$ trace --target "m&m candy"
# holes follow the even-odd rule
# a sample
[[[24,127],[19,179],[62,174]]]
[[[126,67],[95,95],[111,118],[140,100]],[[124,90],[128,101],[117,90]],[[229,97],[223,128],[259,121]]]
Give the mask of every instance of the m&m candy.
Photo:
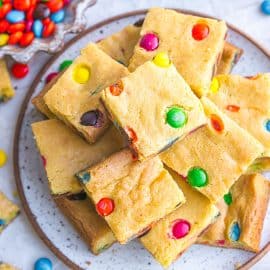
[[[28,10],[31,6],[31,0],[13,0],[13,5],[16,10],[24,11]]]
[[[231,227],[230,229],[229,236],[230,240],[233,241],[238,241],[240,237],[241,231],[240,227],[238,223],[239,222],[234,222]]]
[[[42,20],[50,16],[50,10],[47,6],[47,5],[41,3],[37,5],[35,10],[33,12],[33,18],[36,19]]]
[[[153,51],[157,49],[159,45],[159,39],[157,35],[153,33],[146,33],[142,38],[140,42],[140,47],[146,50],[147,51]]]
[[[210,90],[212,93],[216,93],[219,89],[219,82],[217,78],[213,78],[213,79],[210,86]]]
[[[47,258],[40,258],[35,262],[34,269],[35,270],[52,270],[53,268],[53,266],[51,260]]]
[[[230,205],[232,202],[232,195],[230,192],[228,193],[223,196],[224,200],[224,202],[228,205]]]
[[[73,77],[74,81],[80,84],[84,84],[87,83],[90,78],[91,73],[89,68],[88,67],[84,65],[80,65],[75,67],[73,73]]]
[[[56,12],[63,8],[64,4],[63,0],[51,0],[46,3],[51,12]]]
[[[54,79],[54,78],[58,76],[58,72],[53,72],[49,74],[48,74],[46,78],[46,83],[48,83]]]
[[[270,131],[270,119],[268,119],[265,124],[265,128],[269,133]]]
[[[3,34],[5,33],[1,34],[0,35],[0,46],[3,46],[7,44],[9,39],[9,35],[7,34]]]
[[[73,62],[72,60],[65,60],[60,64],[59,69],[59,71],[62,71],[68,68]]]
[[[18,22],[20,23],[10,24],[7,30],[8,33],[10,33],[23,32],[25,29],[25,23],[23,22]]]
[[[44,23],[44,26],[42,35],[45,39],[46,38],[50,36],[54,33],[55,29],[55,25],[54,22],[50,21],[46,23]]]
[[[9,37],[8,44],[10,45],[14,45],[18,44],[21,39],[23,35],[23,32],[14,32],[16,33],[12,33]]]
[[[5,165],[7,161],[7,157],[6,153],[2,150],[0,148],[0,168],[4,166]]]
[[[32,43],[34,39],[34,33],[32,32],[27,32],[26,34],[25,32],[20,40],[19,45],[22,47],[26,47]]]
[[[0,219],[0,227],[5,225],[6,223],[4,219]]]
[[[20,63],[14,63],[12,67],[12,72],[13,76],[17,78],[18,79],[24,78],[28,73],[29,72],[29,68],[28,65]]]
[[[218,132],[222,132],[224,129],[224,124],[222,120],[218,115],[212,114],[210,117],[211,126],[214,127],[212,128]]]
[[[162,52],[160,53],[159,53],[154,57],[153,62],[155,64],[160,67],[161,67],[165,68],[170,66],[171,64],[170,58],[169,57],[167,53]]]
[[[189,222],[185,220],[181,219],[174,221],[172,226],[172,230],[170,234],[171,238],[176,239],[180,239],[186,236],[189,232],[191,228],[191,226]]]
[[[86,126],[101,127],[103,122],[103,115],[101,111],[97,109],[98,110],[92,110],[85,113],[81,116],[80,123],[81,125]]]
[[[122,81],[121,80],[116,83],[110,86],[109,89],[112,95],[115,96],[119,96],[122,92],[124,90],[124,86]]]
[[[226,106],[226,110],[227,110],[231,112],[238,112],[240,109],[240,107],[236,105],[228,105]]]
[[[124,129],[130,141],[132,141],[134,143],[138,141],[138,138],[135,131],[130,127],[127,127]]]
[[[9,3],[5,3],[3,4],[2,2],[2,6],[0,8],[0,19],[6,18],[5,17],[10,10],[12,9],[12,5]]]
[[[51,20],[55,23],[57,24],[63,22],[63,21],[65,17],[65,11],[66,10],[62,9],[56,12],[51,14]]]
[[[261,7],[262,12],[267,15],[270,15],[270,0],[266,0],[262,2]]]
[[[43,28],[43,24],[41,20],[35,20],[32,27],[33,32],[35,36],[35,37],[40,38],[42,37]]]
[[[87,171],[83,171],[78,173],[77,172],[76,176],[81,183],[86,184],[90,181],[91,177],[90,173]]]
[[[175,106],[171,108],[170,108],[167,113],[166,116],[166,123],[168,123],[171,127],[176,128],[180,128],[184,126],[187,122],[187,115],[183,108],[182,108]]]
[[[102,198],[96,205],[96,209],[99,214],[99,215],[103,216],[107,216],[109,215],[113,212],[115,207],[114,202],[112,199],[108,198]]]
[[[9,23],[5,20],[0,20],[0,33],[2,33],[6,32],[9,26]]]
[[[207,185],[208,183],[208,177],[207,172],[203,169],[199,167],[192,167],[188,172],[187,179],[189,184],[193,187],[203,187]]]
[[[193,26],[192,31],[192,36],[196,41],[200,41],[206,39],[209,34],[210,30],[208,25],[207,24],[202,22],[203,23],[198,23]]]
[[[16,10],[11,10],[6,16],[7,21],[10,23],[14,23],[23,22],[25,18],[25,16],[24,12]]]

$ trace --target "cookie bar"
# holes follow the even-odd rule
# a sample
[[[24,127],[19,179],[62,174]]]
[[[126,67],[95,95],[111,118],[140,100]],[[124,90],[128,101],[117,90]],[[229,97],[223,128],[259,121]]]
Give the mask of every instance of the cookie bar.
[[[82,187],[78,182],[74,175],[78,170],[83,169],[99,161],[103,158],[124,147],[125,143],[116,129],[112,125],[102,138],[97,143],[90,145],[60,121],[56,119],[52,119],[32,124],[32,128],[36,142],[43,160],[48,178],[50,189],[52,194],[77,193],[81,191]]]
[[[0,59],[0,70],[1,74],[0,87],[0,103],[3,102],[5,102],[12,98],[15,94],[15,92],[12,86],[10,78],[5,61],[4,59]]]
[[[153,225],[157,221],[165,216],[181,205],[185,200],[184,195],[167,171],[158,157],[141,162],[135,160],[131,150],[126,149],[114,154],[102,162],[84,171],[78,173],[77,177],[84,186],[85,190],[96,206],[96,209],[99,215],[103,216],[113,232],[117,240],[122,244],[126,243],[130,240],[141,235]]]
[[[140,28],[132,25],[128,25],[119,32],[116,33],[98,42],[98,47],[114,59],[120,63],[121,63],[126,66],[130,65],[129,64],[129,60],[133,54],[134,48],[137,43],[139,39],[140,33]]]
[[[51,119],[56,118],[54,114],[50,111],[44,100],[44,97],[46,94],[53,86],[57,81],[58,79],[62,74],[63,73],[59,73],[59,74],[48,83],[47,83],[37,96],[32,99],[32,103],[36,108],[36,109],[48,118]]]
[[[103,134],[109,125],[109,121],[105,112],[105,110],[99,99],[101,90],[129,73],[125,67],[114,60],[102,51],[94,44],[90,44],[81,51],[81,55],[74,60],[73,64],[66,69],[63,74],[45,95],[44,100],[50,111],[60,119],[83,135],[88,142],[93,143]]]
[[[0,193],[0,233],[3,231],[6,226],[8,226],[19,213],[20,211],[17,205],[16,205],[12,202],[1,192]]]
[[[71,222],[85,240],[88,245],[93,253],[97,255],[104,250],[110,247],[116,240],[112,232],[107,224],[104,219],[97,214],[95,208],[87,197],[85,193],[78,193],[80,194],[75,194],[58,196],[54,196],[54,199],[58,207]]]
[[[121,127],[125,132],[129,138],[131,147],[137,152],[140,160],[159,153],[179,139],[183,137],[196,128],[206,123],[206,121],[202,106],[199,99],[198,99],[170,61],[166,54],[160,53],[151,61],[146,62],[135,71],[116,83],[107,88],[102,92],[101,97],[115,124]]]
[[[251,175],[244,175],[234,184],[229,193],[225,195],[223,199],[218,203],[218,207],[221,211],[221,215],[218,219],[217,222],[210,226],[208,230],[198,238],[198,243],[200,243],[223,247],[230,247],[244,249],[255,252],[258,252],[260,247],[260,242],[263,225],[270,194],[270,182],[261,175],[259,174],[253,174]]]
[[[18,270],[18,269],[11,265],[4,263],[0,261],[0,270]]]
[[[145,235],[140,238],[141,242],[150,253],[152,253],[155,258],[162,266],[166,268],[175,260],[190,246],[195,243],[197,238],[211,223],[215,221],[219,213],[218,209],[203,195],[191,187],[185,180],[185,179],[175,173],[170,172],[173,177],[183,192],[186,199],[186,203],[153,226],[151,230]]]
[[[218,65],[217,66],[217,70],[216,74],[229,74],[240,59],[243,53],[243,50],[233,45],[228,42],[225,42],[224,49],[222,54],[221,59]]]
[[[176,143],[169,149],[165,153],[161,154],[161,158],[164,163],[181,175],[187,178],[190,185],[194,187],[208,197],[212,202],[216,202],[227,193],[235,181],[246,171],[248,167],[263,151],[263,146],[253,137],[222,112],[208,99],[204,97],[201,100],[208,120],[208,124],[192,133],[181,141]]]
[[[140,38],[134,50],[134,53],[130,61],[129,70],[133,71],[139,66],[151,59],[159,52],[169,52],[172,61],[179,72],[197,95],[201,96],[207,93],[211,82],[212,77],[216,70],[216,66],[219,61],[224,45],[224,41],[227,30],[226,22],[211,19],[182,14],[175,11],[161,8],[152,8],[147,14],[140,33]]]
[[[225,113],[242,127],[252,134],[252,135],[264,145],[265,149],[265,156],[270,156],[270,73],[265,74],[261,74],[255,77],[249,79],[238,75],[220,75],[214,78],[213,83],[214,87],[213,91],[209,94],[209,98]]]

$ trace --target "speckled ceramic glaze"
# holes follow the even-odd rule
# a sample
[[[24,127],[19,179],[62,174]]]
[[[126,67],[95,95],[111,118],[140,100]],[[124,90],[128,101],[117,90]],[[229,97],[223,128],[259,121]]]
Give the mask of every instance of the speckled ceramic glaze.
[[[83,241],[67,220],[56,207],[50,196],[47,182],[41,159],[36,148],[31,129],[29,124],[43,119],[41,115],[36,111],[29,101],[28,101],[19,132],[18,150],[19,170],[21,180],[17,179],[20,182],[28,207],[36,219],[31,221],[41,228],[40,234],[42,238],[46,237],[47,245],[50,240],[50,246],[59,250],[57,255],[65,256],[75,265],[84,269],[99,270],[118,270],[122,269],[135,270],[154,270],[162,268],[140,244],[139,242],[135,240],[124,246],[116,244],[111,248],[97,257],[91,254],[89,250]],[[253,256],[252,253],[239,250],[216,248],[199,245],[193,245],[181,258],[172,265],[169,269],[208,269],[234,269],[234,266],[243,263]],[[35,88],[32,97],[36,95],[43,88],[45,79],[48,74],[58,70],[59,65],[63,60],[72,59],[78,55],[81,48],[91,41],[96,41],[118,31],[126,25],[134,22],[144,15],[133,15],[121,19],[106,23],[87,33],[66,49],[60,56],[56,56],[46,72],[39,74],[40,79]],[[270,60],[258,47],[243,36],[233,30],[229,30],[229,40],[238,46],[244,49],[245,53],[233,72],[242,75],[251,75],[260,72],[270,72]],[[263,233],[262,246],[270,239],[270,210],[269,208],[266,219]]]

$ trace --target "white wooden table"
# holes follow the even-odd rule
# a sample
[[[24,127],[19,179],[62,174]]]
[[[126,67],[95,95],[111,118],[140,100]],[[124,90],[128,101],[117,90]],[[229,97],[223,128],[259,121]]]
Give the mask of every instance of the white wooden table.
[[[266,48],[270,49],[270,16],[266,16],[261,13],[259,9],[261,0],[228,0],[226,1],[216,0],[117,0],[98,0],[97,5],[88,11],[89,25],[92,25],[109,17],[129,11],[147,8],[154,6],[174,7],[202,12],[217,17],[221,18],[236,26],[250,35],[254,38]],[[21,215],[5,230],[0,237],[0,259],[15,265],[23,270],[31,270],[36,259],[40,257],[48,257],[54,262],[54,269],[59,270],[67,269],[50,251],[43,243],[32,229],[25,215],[22,210]],[[0,105],[0,149],[4,149],[7,152],[9,160],[5,167],[0,169],[0,189],[12,199],[20,205],[20,201],[16,193],[12,162],[12,153],[14,130],[20,106],[30,85],[42,66],[50,57],[43,53],[39,53],[30,63],[31,72],[25,79],[14,82],[17,89],[16,96],[13,100],[4,105]],[[270,253],[251,269],[258,270],[270,270]]]

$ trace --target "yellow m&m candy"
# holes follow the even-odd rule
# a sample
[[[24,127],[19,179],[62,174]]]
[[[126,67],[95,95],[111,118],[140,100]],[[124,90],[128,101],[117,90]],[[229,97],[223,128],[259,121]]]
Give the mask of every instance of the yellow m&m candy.
[[[73,73],[73,77],[74,81],[75,81],[80,84],[84,84],[87,83],[91,75],[91,73],[90,69],[86,66],[85,65],[82,65],[75,67]]]
[[[213,79],[210,86],[210,90],[213,94],[214,93],[218,92],[220,85],[219,87],[219,82],[217,78],[213,78]]]
[[[3,46],[7,44],[9,39],[9,35],[7,34],[3,34],[5,33],[1,34],[0,35],[0,46]]]
[[[159,53],[155,56],[153,60],[154,64],[160,67],[161,67],[165,68],[170,66],[171,64],[170,58],[169,58],[168,54],[164,52],[161,52]]]
[[[4,151],[0,149],[0,168],[4,166],[5,165],[7,160],[7,156],[5,152]]]

